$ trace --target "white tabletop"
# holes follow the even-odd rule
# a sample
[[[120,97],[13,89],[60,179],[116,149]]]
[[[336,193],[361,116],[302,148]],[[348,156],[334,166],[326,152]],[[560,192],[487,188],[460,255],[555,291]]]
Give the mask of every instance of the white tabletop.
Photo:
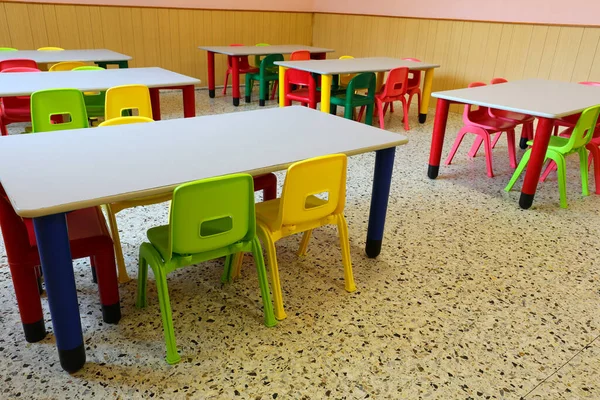
[[[0,73],[0,97],[29,95],[33,92],[46,89],[65,88],[74,88],[84,91],[92,91],[105,90],[111,87],[130,84],[141,84],[150,87],[163,87],[193,85],[199,84],[200,80],[157,67],[151,68],[135,68],[80,71],[38,72],[16,73]]]
[[[169,192],[179,184],[199,179],[234,173],[245,172],[255,175],[284,169],[294,162],[312,157],[336,153],[355,154],[403,145],[409,141],[405,136],[300,106],[295,106],[147,123],[0,137],[0,180],[17,214],[23,217],[35,217],[144,196]]]
[[[235,56],[254,55],[285,54],[290,54],[299,50],[306,50],[312,53],[322,53],[333,52],[336,50],[325,48],[321,48],[302,45],[272,45],[270,46],[199,46],[200,49],[216,53]]]
[[[578,113],[591,106],[600,104],[600,87],[589,86],[573,83],[535,79],[527,79],[500,84],[431,93],[434,97],[461,103],[473,104],[498,109],[522,113],[534,116],[554,119]]]
[[[274,62],[281,66],[323,75],[336,74],[342,74],[366,72],[377,72],[388,71],[395,68],[403,67],[407,67],[413,70],[425,70],[433,68],[438,68],[439,64],[434,64],[422,62],[416,62],[392,58],[380,57],[374,57],[370,58],[339,59],[317,60],[293,61]]]
[[[24,50],[5,52],[0,52],[0,61],[19,58],[24,59],[31,59],[39,63],[54,63],[68,61],[97,62],[120,61],[127,61],[133,58],[110,50],[104,49],[88,49],[86,50],[72,50],[50,51]]]

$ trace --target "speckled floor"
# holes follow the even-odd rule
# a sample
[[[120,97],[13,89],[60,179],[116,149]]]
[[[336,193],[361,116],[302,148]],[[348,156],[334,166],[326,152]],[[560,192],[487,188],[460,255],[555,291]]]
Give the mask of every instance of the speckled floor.
[[[428,180],[426,173],[433,117],[420,126],[412,109],[410,143],[398,149],[383,250],[378,260],[367,259],[363,254],[374,158],[373,153],[350,158],[346,214],[349,225],[354,270],[358,291],[352,294],[344,292],[340,254],[334,228],[317,231],[306,258],[299,259],[294,255],[300,239],[295,237],[278,242],[278,255],[288,318],[273,328],[263,327],[258,284],[250,258],[246,258],[242,278],[224,286],[220,285],[221,262],[211,262],[174,272],[169,278],[174,320],[182,362],[174,366],[167,365],[155,284],[150,282],[149,307],[141,311],[134,307],[136,280],[120,286],[123,320],[116,326],[102,324],[96,287],[92,282],[87,260],[78,260],[75,267],[88,362],[82,371],[69,376],[58,364],[46,300],[44,306],[49,334],[41,343],[29,344],[24,340],[4,251],[0,271],[0,399],[148,398],[195,399],[333,399],[378,398],[401,399],[600,399],[600,303],[599,278],[600,196],[581,198],[576,160],[570,160],[568,186],[569,210],[559,209],[556,177],[539,187],[534,208],[525,212],[517,206],[519,192],[502,192],[511,174],[504,139],[494,153],[496,178],[486,178],[484,158],[466,159],[471,138],[462,146],[452,166],[443,166],[438,180]],[[168,204],[123,211],[118,215],[129,274],[136,275],[137,250],[149,227],[167,222]],[[209,100],[206,91],[196,91],[198,115],[255,109],[256,103],[233,108],[230,97]],[[183,113],[178,93],[163,93],[163,118],[179,118]],[[447,155],[461,121],[456,113],[450,120],[443,156]],[[404,133],[398,113],[386,121],[390,130]],[[13,125],[12,134],[24,129],[22,125]]]

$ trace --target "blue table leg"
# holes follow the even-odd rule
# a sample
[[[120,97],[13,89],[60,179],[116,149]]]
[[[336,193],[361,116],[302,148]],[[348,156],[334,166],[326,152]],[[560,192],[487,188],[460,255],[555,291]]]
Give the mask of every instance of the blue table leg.
[[[395,147],[376,151],[376,155],[373,185],[366,245],[366,253],[368,257],[373,258],[377,257],[380,253],[381,249],[390,188],[394,162],[395,152]]]
[[[63,369],[71,373],[78,371],[85,363],[86,358],[76,291],[75,281],[67,229],[66,217],[65,213],[60,213],[33,219],[34,226],[44,279],[59,356],[60,362]]]

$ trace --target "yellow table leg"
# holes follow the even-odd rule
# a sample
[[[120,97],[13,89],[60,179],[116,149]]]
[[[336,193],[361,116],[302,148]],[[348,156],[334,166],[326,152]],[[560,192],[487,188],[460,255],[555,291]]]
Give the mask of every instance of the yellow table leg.
[[[426,69],[425,73],[423,90],[421,104],[419,112],[419,122],[423,124],[426,120],[428,111],[433,79],[434,73],[434,68],[431,68],[427,70]]]
[[[281,66],[279,66],[279,104],[280,108],[285,106],[285,87],[284,89],[285,72],[288,68]]]
[[[321,111],[326,113],[330,113],[330,101],[332,81],[332,75],[321,75]]]
[[[376,73],[376,92],[379,92],[384,83],[385,73],[385,71],[381,71]]]

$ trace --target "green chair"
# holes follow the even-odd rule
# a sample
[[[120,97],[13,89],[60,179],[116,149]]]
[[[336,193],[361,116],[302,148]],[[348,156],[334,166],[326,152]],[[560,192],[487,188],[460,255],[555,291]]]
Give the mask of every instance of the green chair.
[[[337,110],[337,106],[342,106],[345,108],[344,113],[344,118],[353,119],[353,112],[356,107],[361,107],[361,116],[365,106],[367,110],[365,118],[365,123],[372,126],[372,122],[376,84],[376,77],[375,73],[370,72],[368,73],[362,73],[357,75],[351,79],[344,93],[332,96],[330,102],[331,105],[330,110],[331,114],[336,114]],[[367,89],[367,94],[355,93],[359,90]]]
[[[88,128],[89,126],[83,94],[78,89],[50,89],[34,92],[31,96],[31,112],[32,132],[46,132],[70,129]]]
[[[7,52],[18,51],[18,50],[14,48],[4,47],[0,47],[0,52]]]
[[[105,103],[106,91],[101,91],[99,92],[84,92],[84,99],[88,116],[88,118],[98,118],[104,117],[105,111]],[[99,70],[103,70],[105,69],[97,66],[83,66],[72,69],[72,71],[82,71]]]
[[[137,307],[141,308],[146,306],[146,291],[148,264],[150,264],[155,276],[165,337],[167,355],[166,359],[169,364],[175,364],[181,360],[177,350],[167,283],[167,274],[177,269],[221,257],[225,257],[225,270],[222,276],[223,284],[228,280],[233,262],[232,255],[246,251],[253,253],[258,273],[258,277],[264,308],[265,325],[270,327],[276,324],[270,297],[265,265],[261,246],[256,233],[255,207],[252,176],[245,174],[235,174],[220,177],[201,180],[181,185],[174,190],[168,225],[152,228],[146,233],[150,243],[144,243],[140,246],[137,298]]]
[[[557,136],[551,136],[544,160],[552,159],[557,164],[557,170],[560,199],[560,208],[567,208],[566,181],[566,166],[565,157],[570,154],[577,153],[580,159],[580,167],[582,187],[582,196],[589,196],[588,181],[588,167],[586,146],[592,138],[600,110],[600,104],[586,109],[582,113],[569,138]],[[529,161],[532,149],[530,147],[524,154],[522,159],[505,189],[506,192],[510,191],[521,174],[527,165]],[[531,147],[533,144],[533,140],[526,143]]]
[[[273,63],[275,62],[285,60],[282,54],[272,54],[265,57],[260,64],[260,68],[258,73],[246,73],[246,84],[245,88],[246,92],[245,99],[246,103],[251,102],[251,97],[254,81],[259,81],[259,105],[264,106],[269,94],[269,86],[270,82],[278,83],[279,76],[277,71],[272,69],[277,66]]]

